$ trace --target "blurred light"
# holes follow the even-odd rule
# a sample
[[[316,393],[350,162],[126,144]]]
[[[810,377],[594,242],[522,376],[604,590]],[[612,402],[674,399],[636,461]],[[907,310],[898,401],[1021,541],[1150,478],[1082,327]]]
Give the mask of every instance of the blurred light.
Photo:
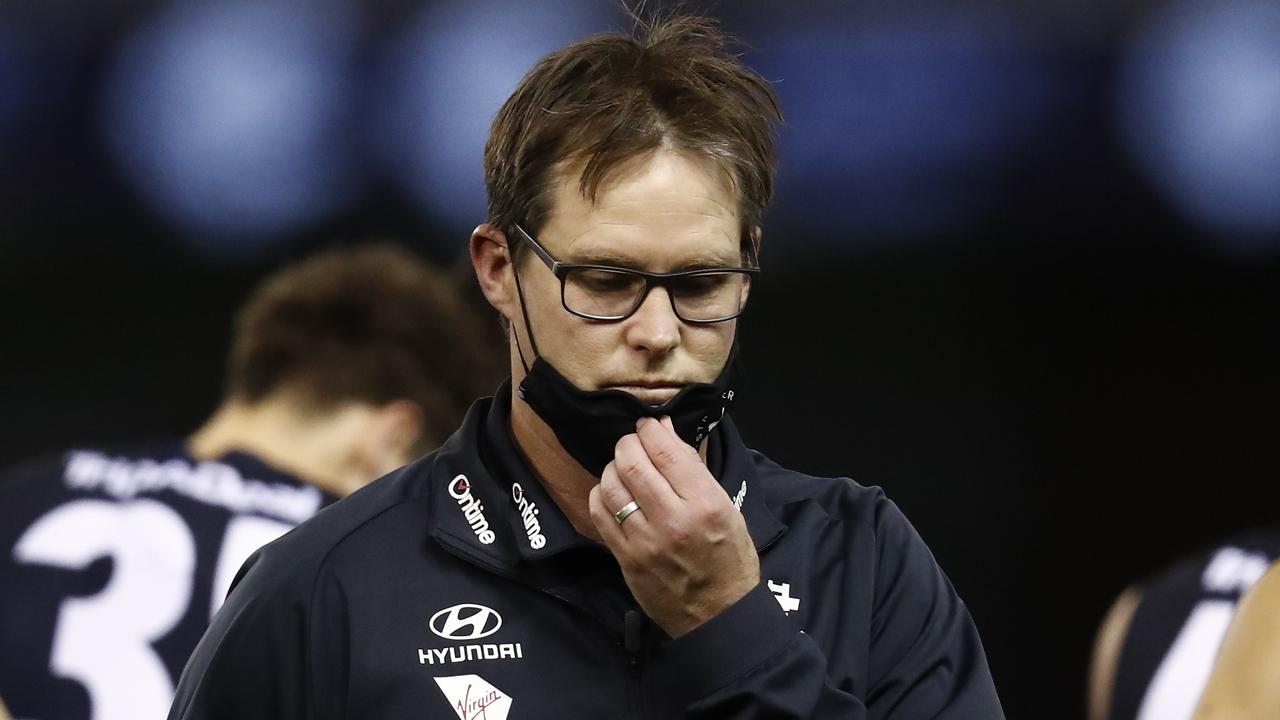
[[[16,126],[31,98],[33,74],[19,43],[19,37],[10,29],[0,26],[0,140],[4,140]]]
[[[989,13],[979,17],[960,10],[913,8],[896,14],[847,7],[843,17],[795,18],[789,26],[746,33],[759,51],[747,56],[775,86],[788,119],[780,141],[781,164],[776,214],[794,216],[812,231],[806,241],[844,248],[934,240],[948,232],[965,229],[998,203],[1003,174],[1062,90],[1041,49],[1022,37],[1027,31]]]
[[[235,257],[254,254],[340,209],[351,200],[352,155],[347,132],[351,101],[350,54],[353,48],[353,18],[336,3],[300,3],[289,0],[180,2],[161,13],[126,42],[111,72],[105,96],[106,135],[115,158],[152,210],[176,226],[180,240],[205,253]]]
[[[570,43],[609,29],[613,19],[611,4],[594,0],[569,0],[553,5],[510,0],[502,2],[436,4],[428,7],[399,38],[387,56],[379,106],[381,113],[372,126],[378,153],[406,193],[425,214],[442,222],[452,232],[468,231],[488,217],[482,165],[483,149],[493,117],[527,71],[543,56]],[[461,243],[461,237],[440,234],[441,242]]]
[[[21,137],[28,142],[32,134],[39,135],[48,125],[33,127],[43,116],[44,112],[62,108],[71,103],[76,48],[60,42],[38,28],[25,28],[0,24],[0,139]]]
[[[1121,135],[1140,171],[1178,210],[1213,233],[1209,241],[1230,255],[1249,257],[1280,253],[1280,5],[1270,0],[1211,0],[1175,4],[1151,21],[1134,40],[1128,52],[1117,88]]]

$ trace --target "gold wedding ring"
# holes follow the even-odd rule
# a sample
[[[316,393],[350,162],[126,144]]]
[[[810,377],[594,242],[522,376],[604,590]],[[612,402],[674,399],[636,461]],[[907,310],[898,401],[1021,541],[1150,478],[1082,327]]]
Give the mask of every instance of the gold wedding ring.
[[[620,510],[616,512],[614,516],[618,524],[620,525],[633,513],[640,509],[638,503],[634,500],[625,505]]]

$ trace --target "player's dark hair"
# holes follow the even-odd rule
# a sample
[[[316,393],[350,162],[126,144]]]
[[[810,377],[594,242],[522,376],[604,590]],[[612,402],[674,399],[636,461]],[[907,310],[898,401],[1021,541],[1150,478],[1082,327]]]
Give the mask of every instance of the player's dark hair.
[[[646,22],[637,18],[633,34],[611,33],[581,41],[545,57],[532,68],[496,115],[485,150],[484,163],[490,223],[505,231],[510,243],[516,222],[535,235],[547,216],[556,168],[563,161],[581,161],[580,191],[593,202],[602,182],[625,161],[663,147],[709,158],[725,171],[738,195],[744,233],[757,224],[772,195],[776,158],[773,131],[782,118],[776,96],[767,80],[745,66],[731,50],[734,42],[711,18],[680,16]]]
[[[265,279],[238,313],[228,365],[228,396],[251,404],[283,389],[318,411],[349,401],[383,404],[401,399],[415,401],[425,416],[422,450],[433,448],[457,427],[473,399],[491,393],[505,372],[505,354],[446,273],[437,270],[403,247],[386,243],[322,251]]]

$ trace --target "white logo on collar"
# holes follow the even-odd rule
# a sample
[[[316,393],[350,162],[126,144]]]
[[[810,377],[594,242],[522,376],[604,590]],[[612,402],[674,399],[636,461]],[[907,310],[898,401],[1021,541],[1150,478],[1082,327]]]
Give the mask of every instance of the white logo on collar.
[[[733,505],[740,512],[747,493],[747,484],[744,479],[738,492],[733,499]]]
[[[791,587],[790,583],[776,583],[771,580],[767,581],[769,591],[774,594],[785,614],[798,610],[800,605],[800,600],[791,596]]]
[[[521,516],[532,549],[542,549],[546,543],[546,538],[542,531],[538,517],[539,511],[535,503],[528,500],[521,485],[517,482],[512,484],[512,498]]]
[[[464,675],[433,678],[454,711],[461,720],[506,720],[514,700],[510,697],[477,675]]]
[[[490,544],[494,542],[495,535],[483,513],[484,506],[472,495],[469,481],[464,474],[459,474],[449,483],[448,492],[457,502],[465,517],[479,541],[483,544]]]
[[[502,618],[497,612],[485,606],[471,603],[463,603],[441,610],[432,616],[429,622],[431,631],[442,638],[453,640],[476,640],[494,634],[502,625]]]

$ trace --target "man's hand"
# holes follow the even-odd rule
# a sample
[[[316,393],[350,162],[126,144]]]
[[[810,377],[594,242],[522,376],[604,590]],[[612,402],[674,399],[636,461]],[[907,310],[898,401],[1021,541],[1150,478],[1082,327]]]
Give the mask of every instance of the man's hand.
[[[703,463],[697,451],[678,438],[668,417],[660,421],[645,417],[637,423],[637,433],[624,436],[615,447],[615,459],[604,470],[600,484],[593,488],[589,498],[590,518],[620,565],[627,583],[644,612],[674,639],[694,629],[745,596],[760,580],[759,559],[742,516]],[[614,515],[634,500],[640,507],[619,524]]]

